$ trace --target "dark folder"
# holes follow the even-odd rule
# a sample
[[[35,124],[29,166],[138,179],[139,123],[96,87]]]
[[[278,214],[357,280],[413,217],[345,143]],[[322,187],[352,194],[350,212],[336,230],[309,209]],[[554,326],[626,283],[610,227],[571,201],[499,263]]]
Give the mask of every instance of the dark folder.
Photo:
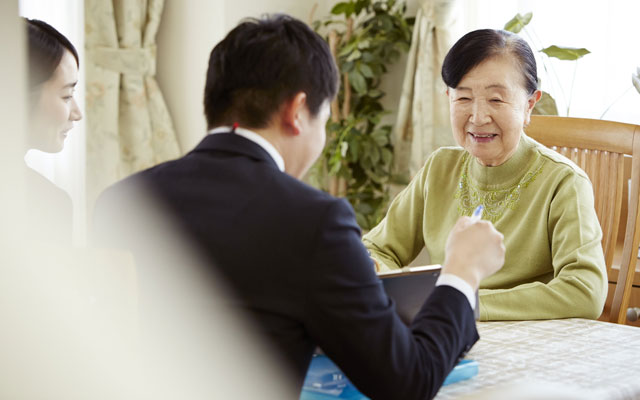
[[[435,283],[441,272],[441,265],[425,265],[427,266],[407,267],[401,269],[377,274],[382,280],[387,295],[395,302],[397,313],[408,326],[411,322],[435,287]]]

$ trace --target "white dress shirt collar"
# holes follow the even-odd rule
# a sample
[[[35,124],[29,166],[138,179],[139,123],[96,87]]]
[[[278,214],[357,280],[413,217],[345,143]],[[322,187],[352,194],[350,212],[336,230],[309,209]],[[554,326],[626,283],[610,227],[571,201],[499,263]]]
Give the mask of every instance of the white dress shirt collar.
[[[234,133],[247,139],[255,143],[265,150],[269,154],[276,164],[280,171],[284,172],[285,168],[284,160],[277,150],[268,140],[256,133],[249,130],[237,127],[235,130],[231,127],[226,126],[222,126],[211,129],[207,132],[210,134],[229,133],[233,131]]]

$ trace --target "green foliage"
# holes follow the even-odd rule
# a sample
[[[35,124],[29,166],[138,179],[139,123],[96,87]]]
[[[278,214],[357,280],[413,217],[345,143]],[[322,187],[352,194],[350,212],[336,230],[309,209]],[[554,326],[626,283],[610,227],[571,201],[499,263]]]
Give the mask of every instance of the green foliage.
[[[558,112],[556,103],[549,93],[542,91],[542,95],[540,99],[536,104],[532,112],[535,115],[558,115]]]
[[[552,45],[539,51],[552,58],[556,58],[562,60],[571,60],[576,61],[585,55],[591,52],[584,48],[574,48]],[[549,93],[542,91],[542,97],[533,110],[533,114],[546,115],[558,115],[556,102]],[[509,21],[504,25],[504,30],[509,31],[514,33],[518,33],[524,29],[526,34],[526,27],[530,22],[532,18],[532,13],[530,12],[524,15],[518,13]],[[543,68],[548,72],[547,66],[543,58]],[[567,116],[569,112],[570,98],[567,105]],[[574,76],[575,79],[575,71]]]
[[[585,55],[590,53],[590,51],[584,48],[577,48],[561,47],[553,45],[541,50],[539,50],[548,56],[557,58],[561,60],[576,60],[580,58]]]
[[[532,17],[532,13],[530,12],[523,16],[519,13],[515,16],[508,22],[504,25],[504,30],[509,31],[514,33],[518,33],[531,21]]]
[[[366,230],[375,226],[385,214],[388,201],[388,193],[385,185],[389,180],[393,151],[390,139],[391,126],[381,124],[381,117],[389,112],[384,109],[380,101],[386,94],[379,89],[382,78],[387,71],[388,66],[397,61],[401,55],[409,50],[414,19],[405,17],[406,5],[395,0],[352,0],[336,4],[331,11],[332,15],[322,21],[315,21],[313,25],[317,31],[335,31],[339,39],[335,51],[342,80],[338,100],[339,106],[332,109],[334,115],[327,125],[327,142],[322,156],[313,168],[311,179],[312,183],[328,191],[328,176],[346,181],[346,197],[354,208],[359,225]],[[348,90],[345,84],[344,75],[348,76]],[[347,33],[350,22],[352,26],[351,34]],[[339,115],[335,115],[339,108]]]

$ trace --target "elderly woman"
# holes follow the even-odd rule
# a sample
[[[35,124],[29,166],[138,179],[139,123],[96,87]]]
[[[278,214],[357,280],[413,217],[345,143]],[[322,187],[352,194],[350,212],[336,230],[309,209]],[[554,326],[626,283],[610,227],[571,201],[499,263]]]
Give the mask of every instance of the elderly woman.
[[[484,215],[505,237],[506,256],[504,268],[480,283],[480,320],[513,320],[566,318],[570,317],[597,318],[602,311],[606,295],[606,272],[601,243],[601,231],[594,208],[592,187],[586,174],[569,160],[526,136],[523,130],[541,93],[537,88],[537,70],[533,53],[525,41],[516,35],[504,31],[484,29],[468,33],[455,44],[444,59],[442,77],[448,88],[453,135],[460,147],[442,148],[434,152],[408,186],[392,203],[384,220],[364,237],[364,242],[382,270],[399,268],[411,262],[425,246],[433,263],[443,263],[446,237],[459,216],[471,214],[478,205],[484,205]]]

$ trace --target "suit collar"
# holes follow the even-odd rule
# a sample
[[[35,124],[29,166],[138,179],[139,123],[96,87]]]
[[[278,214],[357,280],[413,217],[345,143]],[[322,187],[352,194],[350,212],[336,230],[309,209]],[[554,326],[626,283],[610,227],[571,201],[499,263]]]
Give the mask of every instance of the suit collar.
[[[275,168],[279,169],[278,165],[268,152],[258,144],[246,138],[234,133],[227,133],[208,134],[196,147],[192,152],[200,152],[219,151],[243,155],[261,161],[267,162]]]
[[[235,123],[233,127],[223,126],[209,130],[209,134],[229,133],[229,131],[245,138],[257,144],[267,152],[276,163],[281,172],[285,171],[284,159],[283,158],[274,145],[265,138],[257,133],[247,129],[241,128],[236,125]]]

